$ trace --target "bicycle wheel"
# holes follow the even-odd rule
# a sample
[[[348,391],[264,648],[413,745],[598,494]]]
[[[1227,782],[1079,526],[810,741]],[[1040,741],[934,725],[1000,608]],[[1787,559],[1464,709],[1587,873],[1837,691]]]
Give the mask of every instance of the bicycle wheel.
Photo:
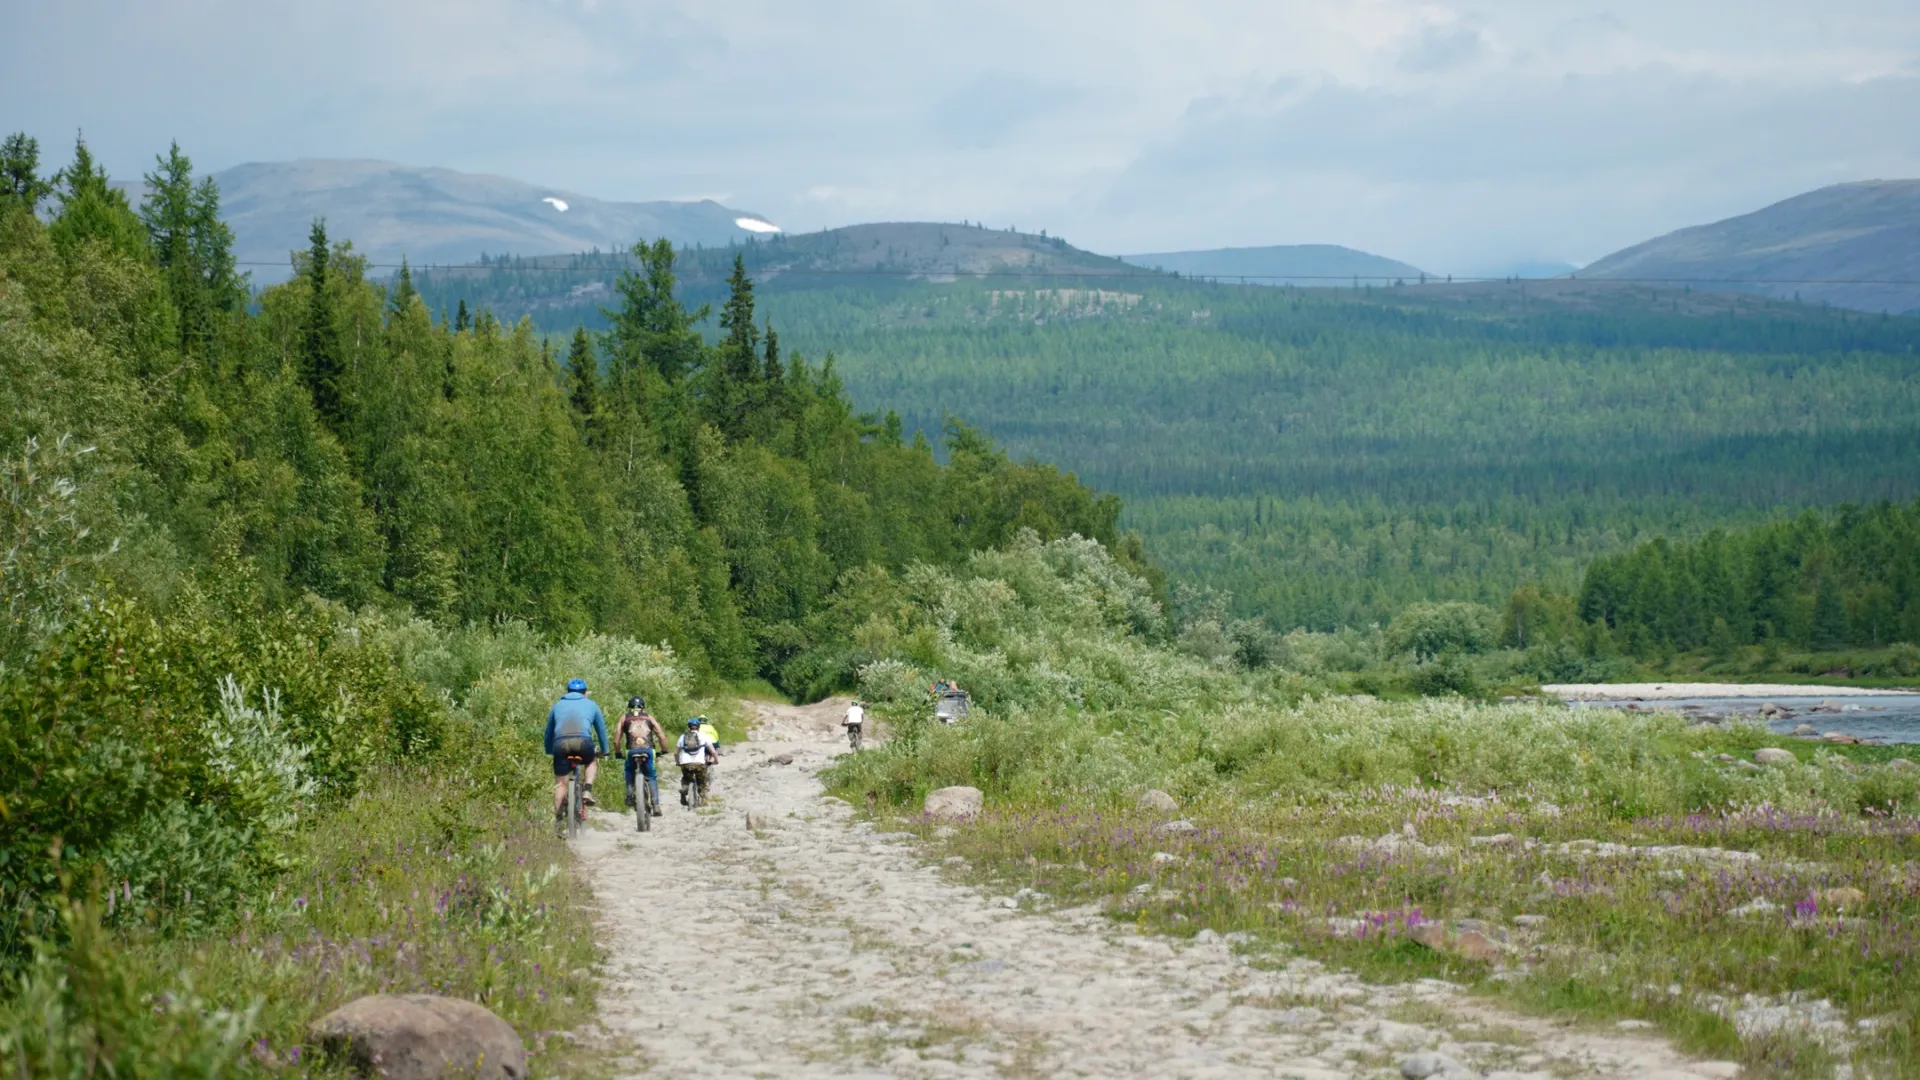
[[[636,767],[635,774],[635,789],[636,795],[633,801],[636,814],[637,830],[641,832],[650,832],[653,807],[652,791],[644,774]]]
[[[570,840],[577,839],[580,825],[582,784],[580,766],[575,764],[569,778],[567,801],[568,836]]]

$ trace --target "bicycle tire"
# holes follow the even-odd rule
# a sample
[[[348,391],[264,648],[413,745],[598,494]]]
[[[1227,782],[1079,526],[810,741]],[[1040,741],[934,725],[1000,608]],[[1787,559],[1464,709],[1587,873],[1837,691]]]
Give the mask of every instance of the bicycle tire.
[[[635,786],[636,796],[634,800],[638,832],[650,832],[652,813],[654,808],[652,791],[644,774],[636,767],[635,774]]]
[[[568,839],[573,840],[578,838],[580,821],[582,784],[580,766],[575,764],[569,776],[567,803]]]

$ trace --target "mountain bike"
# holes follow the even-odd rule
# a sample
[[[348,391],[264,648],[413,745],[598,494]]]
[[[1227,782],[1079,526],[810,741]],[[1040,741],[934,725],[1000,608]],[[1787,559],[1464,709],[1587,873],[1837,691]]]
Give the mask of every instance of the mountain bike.
[[[706,778],[703,767],[695,766],[682,766],[682,803],[691,811],[698,811],[705,801],[706,787]]]
[[[585,815],[582,799],[584,788],[583,770],[586,758],[567,754],[566,759],[571,767],[568,777],[565,808],[567,820],[567,839],[572,840],[577,839],[580,827]]]
[[[648,832],[651,828],[651,821],[656,811],[656,796],[653,783],[648,780],[644,764],[636,763],[632,771],[633,785],[629,790],[629,804],[635,809],[638,832]],[[651,751],[630,751],[630,756],[640,756],[643,763],[651,755]]]
[[[863,724],[847,724],[847,730],[850,749],[857,751],[861,749]]]

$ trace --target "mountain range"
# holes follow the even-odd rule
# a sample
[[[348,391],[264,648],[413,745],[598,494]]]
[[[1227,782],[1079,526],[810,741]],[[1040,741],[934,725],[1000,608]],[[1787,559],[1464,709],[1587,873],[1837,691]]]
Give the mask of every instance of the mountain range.
[[[377,264],[398,263],[403,256],[415,264],[472,262],[482,254],[526,254],[624,249],[641,237],[666,236],[677,244],[721,245],[774,228],[759,215],[710,200],[625,202],[598,199],[562,189],[540,187],[504,177],[401,165],[377,160],[304,159],[295,161],[243,164],[212,175],[220,189],[224,215],[235,234],[235,256],[261,285],[284,279],[290,272],[290,252],[307,248],[312,220],[325,217],[330,237],[352,241],[356,251]]]
[[[1920,180],[1878,180],[1825,186],[1734,218],[1675,231],[1607,256],[1579,271],[1582,278],[1629,279],[1703,289],[1741,291],[1874,312],[1920,313]]]
[[[1190,277],[1244,279],[1246,284],[1328,286],[1360,282],[1379,284],[1426,279],[1434,276],[1404,262],[1337,245],[1317,244],[1227,248],[1120,256],[1128,263]]]
[[[623,252],[637,239],[663,237],[685,248],[741,248],[757,277],[875,275],[936,280],[954,275],[1138,274],[1143,271],[1302,286],[1433,282],[1435,275],[1402,261],[1335,245],[1282,245],[1105,256],[1071,246],[1058,237],[929,222],[868,223],[806,234],[784,234],[763,216],[711,200],[620,202],[493,176],[367,160],[302,159],[298,161],[244,164],[215,174],[239,258],[263,285],[287,277],[290,252],[306,247],[312,219],[325,217],[332,237],[349,240],[375,264],[467,264],[483,255],[543,256],[590,251]],[[1686,228],[1626,248],[1577,271],[1577,278],[1748,293],[1866,311],[1920,313],[1920,180],[1878,180],[1829,186],[1723,221]],[[1563,264],[1530,264],[1498,277],[1551,277],[1573,270]],[[690,271],[719,270],[732,254],[690,258]]]

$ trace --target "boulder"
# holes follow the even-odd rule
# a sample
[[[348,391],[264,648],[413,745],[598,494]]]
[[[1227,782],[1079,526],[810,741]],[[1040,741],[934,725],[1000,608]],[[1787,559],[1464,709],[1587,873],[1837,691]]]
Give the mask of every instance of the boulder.
[[[770,758],[767,763],[769,765],[778,765],[782,766],[794,764],[794,753],[788,752],[776,755]]]
[[[1457,935],[1451,943],[1451,951],[1466,959],[1483,963],[1495,963],[1504,955],[1501,947],[1488,936],[1477,930],[1467,930]]]
[[[1884,764],[1887,769],[1895,771],[1909,771],[1920,767],[1908,758],[1897,757],[1888,760]]]
[[[1189,820],[1181,819],[1164,823],[1156,827],[1155,831],[1164,834],[1195,832],[1198,828]]]
[[[1175,798],[1166,792],[1158,789],[1151,789],[1141,794],[1137,800],[1137,805],[1141,808],[1151,811],[1170,814],[1175,813],[1179,810],[1179,803]]]
[[[1823,741],[1830,744],[1858,744],[1860,740],[1853,735],[1837,732],[1830,732],[1822,736]]]
[[[1463,1073],[1467,1071],[1458,1061],[1445,1055],[1430,1051],[1425,1051],[1404,1057],[1399,1064],[1400,1074],[1407,1080],[1426,1080],[1431,1077]]]
[[[512,1027],[489,1010],[473,1002],[427,994],[376,994],[356,999],[311,1023],[308,1035],[324,1054],[343,1061],[361,1075],[389,1080],[438,1080],[457,1077],[475,1080],[517,1080],[528,1075],[524,1045]]]
[[[779,828],[779,822],[771,815],[762,812],[748,811],[745,816],[746,827],[751,832],[762,832]]]
[[[968,786],[952,786],[933,791],[925,798],[924,813],[928,818],[945,821],[957,821],[970,819],[978,814],[983,806],[983,795],[979,789]]]
[[[1859,907],[1865,903],[1867,897],[1861,890],[1851,887],[1837,887],[1821,890],[1818,894],[1818,898],[1822,906],[1840,910]]]
[[[1761,703],[1758,708],[1759,713],[1766,716],[1791,715],[1786,709],[1776,703],[1769,701]]]
[[[1818,737],[1820,733],[1817,728],[1810,724],[1803,723],[1796,726],[1793,730],[1791,734],[1796,737]]]
[[[1791,751],[1774,747],[1765,747],[1755,751],[1753,757],[1754,762],[1761,765],[1779,765],[1792,764],[1797,760]]]

